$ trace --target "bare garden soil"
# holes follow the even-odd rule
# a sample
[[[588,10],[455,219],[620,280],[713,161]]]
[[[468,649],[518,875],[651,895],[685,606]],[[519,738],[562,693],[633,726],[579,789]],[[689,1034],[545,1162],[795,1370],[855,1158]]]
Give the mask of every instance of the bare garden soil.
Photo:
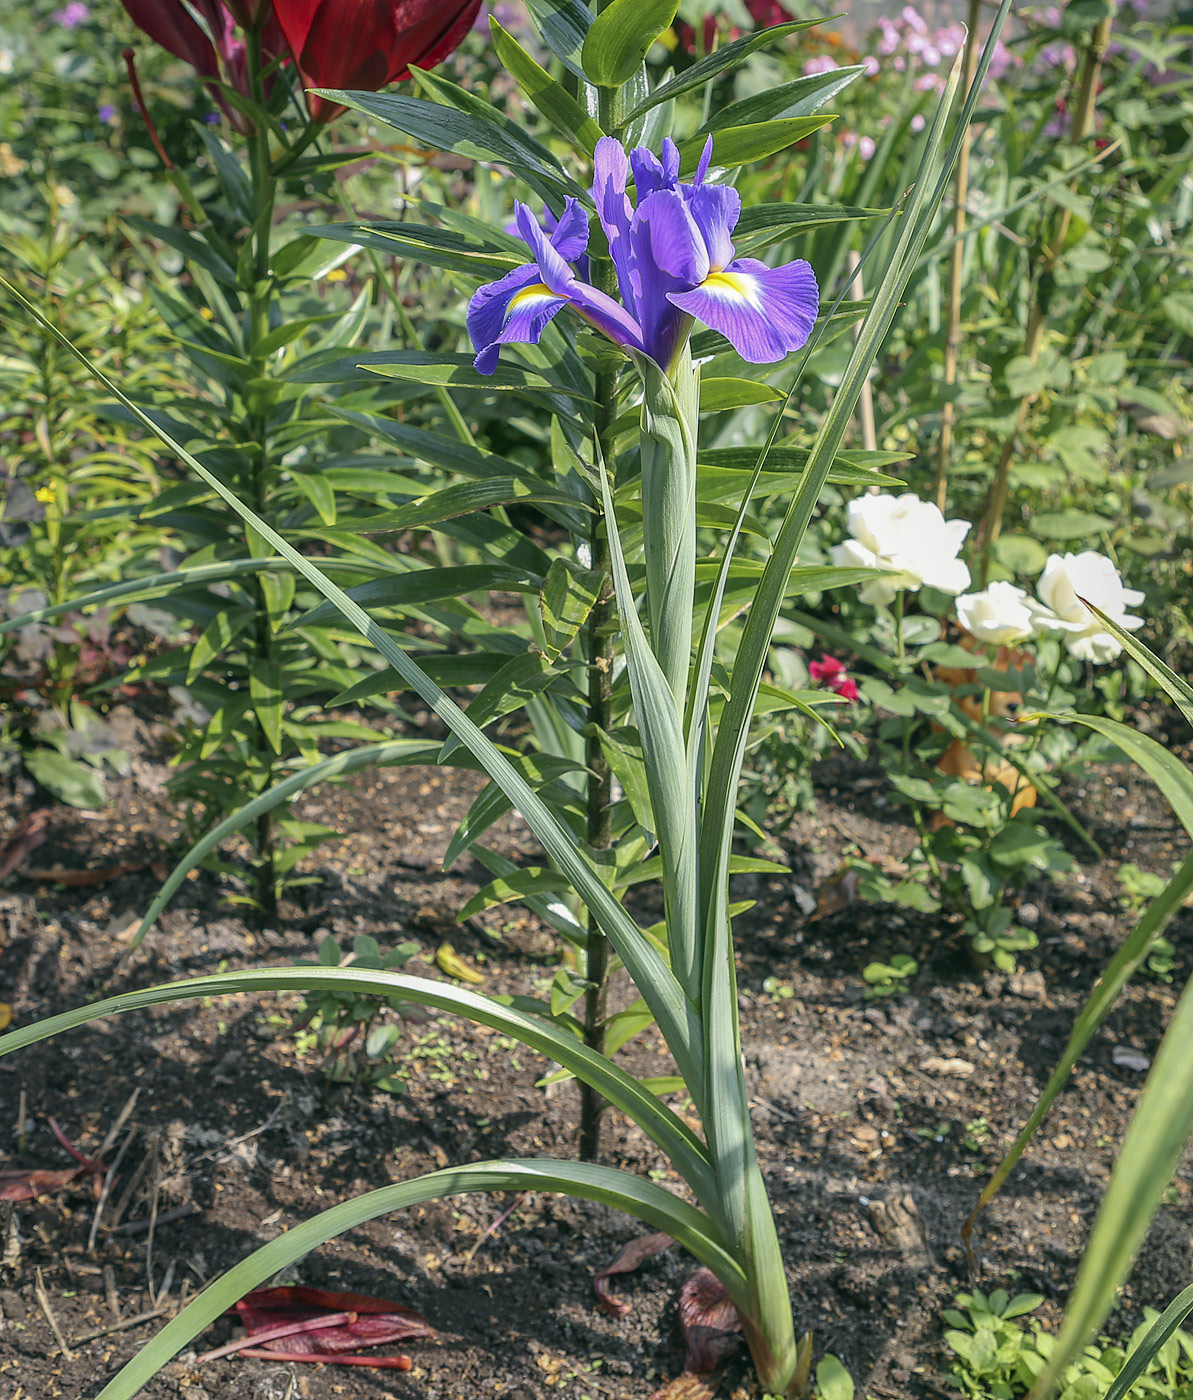
[[[915,836],[876,772],[828,762],[817,769],[818,806],[781,837],[791,876],[740,878],[734,894],[757,902],[737,923],[746,1054],[762,1163],[778,1216],[798,1326],[845,1361],[865,1395],[920,1398],[948,1393],[939,1313],[969,1281],[957,1232],[984,1179],[1028,1113],[1092,984],[1130,927],[1114,872],[1124,860],[1167,875],[1184,841],[1159,794],[1130,768],[1100,768],[1066,784],[1064,796],[1105,850],[1060,882],[1030,888],[1017,909],[1041,940],[1011,978],[977,967],[951,920],[856,903],[814,919],[814,899],[848,847],[898,860]],[[575,1153],[575,1086],[536,1087],[548,1064],[503,1037],[442,1017],[406,1026],[408,1090],[400,1095],[331,1084],[278,1020],[298,999],[239,999],[128,1014],[0,1060],[0,1168],[70,1166],[46,1125],[51,1115],[84,1151],[96,1151],[135,1088],[130,1141],[94,1250],[87,1249],[96,1203],[86,1180],[38,1200],[0,1204],[0,1398],[87,1400],[163,1321],[109,1329],[159,1305],[167,1311],[262,1243],[336,1201],[452,1162]],[[236,967],[310,959],[325,933],[423,945],[409,970],[440,978],[433,953],[444,940],[483,973],[485,990],[533,994],[549,982],[558,954],[550,932],[510,908],[463,926],[453,916],[482,879],[470,860],[443,875],[439,859],[479,780],[453,771],[387,769],[305,797],[296,814],[347,833],[306,862],[316,880],[285,901],[275,930],[256,929],[208,873],[187,882],[133,964],[113,980],[131,928],[158,886],[151,868],[180,847],[150,724],[127,717],[135,769],[102,814],[53,808],[47,841],[27,862],[32,869],[137,867],[90,887],[68,888],[15,873],[0,890],[0,994],[19,1026],[115,989]],[[641,1229],[625,1217],[589,1203],[538,1195],[461,1198],[373,1221],[311,1254],[282,1280],[397,1299],[427,1314],[436,1338],[407,1345],[415,1366],[409,1373],[228,1358],[200,1365],[188,1350],[142,1392],[153,1400],[457,1400],[494,1396],[643,1400],[682,1367],[673,1302],[692,1265],[675,1249],[614,1284],[634,1309],[620,1321],[597,1309],[591,1275]],[[1187,910],[1169,933],[1178,950],[1171,984],[1146,975],[1127,991],[980,1230],[981,1284],[1043,1293],[1054,1326],[1146,1068],[1193,960],[1193,920]],[[1193,1176],[1187,1163],[1158,1218],[1114,1326],[1131,1327],[1145,1304],[1162,1305],[1193,1277]],[[603,1160],[674,1184],[666,1163],[637,1128],[608,1114]],[[907,995],[866,1002],[861,968],[901,950],[920,962]],[[41,798],[12,773],[0,780],[0,842]],[[497,844],[517,861],[534,860],[531,836],[513,819],[498,829]],[[656,1036],[646,1035],[628,1053],[635,1073],[667,1072]],[[730,1365],[721,1394],[750,1385],[744,1359]],[[202,1339],[200,1351],[234,1335],[226,1318]]]

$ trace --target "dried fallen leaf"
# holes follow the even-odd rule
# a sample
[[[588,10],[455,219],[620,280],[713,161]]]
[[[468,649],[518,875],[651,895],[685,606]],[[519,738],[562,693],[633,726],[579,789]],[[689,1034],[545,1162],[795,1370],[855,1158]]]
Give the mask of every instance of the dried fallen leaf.
[[[0,1031],[7,1029],[13,1018],[13,1010],[10,1004],[6,1003],[0,1002]]]
[[[685,1347],[684,1372],[706,1374],[714,1370],[741,1342],[741,1319],[724,1286],[708,1268],[702,1266],[681,1287],[678,1306],[680,1325]]]
[[[637,1237],[626,1244],[618,1253],[613,1260],[594,1276],[593,1282],[598,1301],[603,1311],[614,1317],[625,1317],[631,1310],[631,1305],[613,1294],[606,1281],[613,1275],[632,1272],[653,1256],[670,1248],[675,1241],[668,1235],[661,1232]]]
[[[76,1161],[76,1167],[59,1169],[7,1169],[0,1171],[0,1200],[29,1200],[58,1191],[83,1176],[91,1175],[94,1192],[98,1195],[102,1179],[107,1169],[100,1160],[86,1157],[67,1138],[52,1116],[47,1121],[58,1140]]]
[[[46,840],[49,811],[43,808],[29,813],[15,829],[0,848],[0,880],[4,879],[22,864],[29,854]]]
[[[145,861],[132,863],[124,863],[113,866],[81,869],[58,867],[31,869],[26,870],[22,878],[32,881],[58,884],[70,887],[83,887],[103,884],[122,875],[136,872],[145,868]]]
[[[248,1335],[198,1358],[200,1362],[236,1352],[246,1357],[278,1361],[319,1362],[409,1371],[413,1364],[409,1356],[363,1356],[357,1349],[386,1345],[411,1338],[432,1336],[433,1330],[422,1315],[403,1305],[366,1295],[326,1291],[299,1286],[283,1286],[252,1291],[234,1305]]]
[[[921,1065],[921,1069],[928,1074],[947,1077],[967,1078],[973,1074],[974,1070],[973,1064],[958,1058],[949,1058],[933,1056],[924,1060]]]
[[[436,965],[446,974],[460,981],[471,983],[480,983],[484,981],[484,976],[461,958],[449,942],[444,942],[438,948],[435,955]]]

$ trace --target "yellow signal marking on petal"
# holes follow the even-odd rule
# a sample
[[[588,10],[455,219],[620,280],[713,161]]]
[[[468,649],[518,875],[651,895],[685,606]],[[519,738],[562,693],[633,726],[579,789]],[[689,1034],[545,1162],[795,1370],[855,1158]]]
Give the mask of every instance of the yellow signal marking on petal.
[[[538,282],[522,289],[513,296],[507,306],[506,321],[516,311],[524,309],[528,306],[565,299],[560,297],[555,293],[543,282]]]
[[[749,275],[714,269],[701,284],[701,289],[709,292],[713,295],[746,302],[753,307],[759,307],[760,303],[757,294],[757,280]]]

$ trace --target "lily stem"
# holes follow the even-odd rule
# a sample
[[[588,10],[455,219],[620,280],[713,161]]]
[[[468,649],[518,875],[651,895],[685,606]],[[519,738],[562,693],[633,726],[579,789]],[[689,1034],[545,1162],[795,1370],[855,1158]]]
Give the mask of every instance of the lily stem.
[[[613,590],[606,523],[599,510],[593,514],[588,541],[589,568],[602,576],[599,594],[586,625],[586,648],[589,671],[585,761],[588,773],[586,800],[586,833],[589,847],[597,858],[612,845],[613,774],[600,737],[607,732],[610,719],[613,667]],[[605,1054],[609,983],[609,943],[590,915],[587,926],[585,972],[588,983],[584,1009],[584,1041],[596,1053]],[[594,426],[595,441],[612,485],[616,482],[616,467],[612,427],[617,414],[618,369],[600,370],[595,381],[596,412]],[[602,1115],[607,1104],[597,1090],[581,1081],[579,1148],[580,1160],[595,1161],[599,1158]],[[598,120],[606,134],[617,134],[624,110],[621,89],[599,88]],[[617,295],[616,272],[609,257],[592,259],[595,285],[609,295]],[[598,14],[610,0],[597,4]]]

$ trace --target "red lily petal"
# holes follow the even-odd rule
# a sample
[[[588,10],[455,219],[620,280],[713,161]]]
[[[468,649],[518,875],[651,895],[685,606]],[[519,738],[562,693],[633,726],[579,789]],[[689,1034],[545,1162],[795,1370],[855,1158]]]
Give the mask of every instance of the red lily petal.
[[[215,48],[180,0],[122,0],[125,9],[136,25],[170,53],[189,64],[204,78],[219,79],[219,66]]]
[[[409,76],[409,66],[432,67],[446,57],[460,44],[474,22],[482,0],[366,0],[273,0],[276,16],[296,61],[304,86],[375,90]],[[307,97],[312,119],[326,123],[345,109],[320,97]]]

